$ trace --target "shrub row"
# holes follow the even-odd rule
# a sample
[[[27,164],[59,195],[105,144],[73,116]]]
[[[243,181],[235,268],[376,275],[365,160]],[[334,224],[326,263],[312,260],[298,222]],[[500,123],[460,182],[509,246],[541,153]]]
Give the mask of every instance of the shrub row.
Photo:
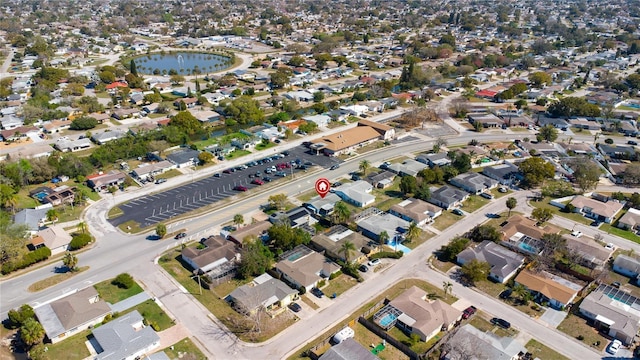
[[[33,264],[43,261],[47,259],[51,256],[51,252],[49,248],[45,247],[40,248],[26,254],[20,262],[11,262],[3,264],[1,270],[2,274],[7,274],[17,270],[25,268]]]
[[[371,259],[386,258],[398,259],[402,257],[404,252],[400,251],[393,252],[391,251],[383,251],[371,255],[370,257]]]
[[[82,248],[91,243],[92,239],[90,235],[88,234],[78,234],[74,236],[73,236],[71,241],[69,245],[70,250],[77,250]]]
[[[359,272],[358,273],[357,267],[350,264],[350,265],[342,267],[342,272],[346,275],[350,276],[354,278],[359,282],[365,281],[364,280]]]

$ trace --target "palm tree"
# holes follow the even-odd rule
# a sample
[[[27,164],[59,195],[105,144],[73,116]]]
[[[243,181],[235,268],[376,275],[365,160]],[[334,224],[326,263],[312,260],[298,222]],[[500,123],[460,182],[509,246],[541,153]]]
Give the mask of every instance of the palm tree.
[[[349,209],[346,204],[342,201],[338,201],[334,206],[333,216],[332,216],[334,223],[340,223],[345,221],[349,218],[351,214]]]
[[[345,265],[349,264],[350,262],[350,252],[356,250],[355,244],[349,241],[345,241],[342,245],[340,249],[340,251],[344,254],[345,260]]]
[[[443,289],[445,297],[446,299],[448,294],[451,294],[451,292],[453,285],[451,282],[447,281],[443,281]]]
[[[408,228],[408,230],[406,234],[406,238],[408,242],[410,242],[419,237],[422,231],[422,229],[418,226],[416,222],[411,222],[411,223]]]
[[[601,134],[602,133],[598,132],[594,134],[594,145],[595,145],[597,141],[601,135]]]
[[[506,201],[506,205],[509,210],[508,216],[510,217],[511,210],[515,208],[517,205],[517,201],[515,198],[511,197],[509,197]]]
[[[87,230],[87,226],[86,222],[82,222],[82,221],[78,223],[77,227],[79,231],[83,234],[85,234]]]
[[[73,272],[77,270],[77,266],[78,260],[76,256],[69,252],[67,252],[63,258],[63,263],[69,270],[69,271]]]
[[[46,217],[48,221],[53,222],[57,220],[58,220],[58,214],[57,210],[53,209],[51,209],[46,212]]]
[[[390,238],[388,233],[386,231],[382,231],[379,235],[379,242],[381,245],[386,243],[389,239]]]
[[[528,304],[530,293],[528,289],[522,285],[520,284],[516,284],[513,288],[513,293],[519,297],[522,302]]]
[[[366,177],[366,173],[369,167],[370,167],[370,162],[366,159],[364,159],[360,161],[359,168],[362,172],[364,177],[365,175]]]
[[[233,222],[236,226],[240,226],[240,225],[244,224],[244,216],[241,214],[235,214],[233,218]]]

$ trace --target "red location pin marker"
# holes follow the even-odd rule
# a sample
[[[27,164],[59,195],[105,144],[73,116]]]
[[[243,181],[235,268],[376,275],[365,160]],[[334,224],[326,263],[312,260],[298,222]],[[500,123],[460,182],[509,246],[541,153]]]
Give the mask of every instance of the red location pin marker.
[[[315,189],[316,191],[320,196],[323,199],[330,190],[330,182],[325,178],[320,178],[316,181],[315,185]]]

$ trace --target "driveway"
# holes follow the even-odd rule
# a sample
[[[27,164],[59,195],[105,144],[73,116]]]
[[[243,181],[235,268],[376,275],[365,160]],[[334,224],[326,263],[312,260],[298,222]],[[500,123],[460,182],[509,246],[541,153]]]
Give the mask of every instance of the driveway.
[[[545,312],[541,315],[539,319],[547,324],[551,327],[555,328],[567,317],[567,312],[563,311],[559,311],[551,308],[545,308]]]
[[[123,300],[115,304],[109,304],[110,308],[111,308],[112,312],[122,312],[144,302],[150,298],[148,294],[144,291],[140,293]]]

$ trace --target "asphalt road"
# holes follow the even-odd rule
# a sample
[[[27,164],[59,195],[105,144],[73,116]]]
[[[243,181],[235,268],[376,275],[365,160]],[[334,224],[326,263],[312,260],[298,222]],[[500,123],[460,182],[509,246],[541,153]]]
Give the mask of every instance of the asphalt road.
[[[206,206],[233,196],[240,192],[236,187],[241,186],[251,191],[264,185],[254,184],[253,181],[259,171],[259,180],[267,177],[274,182],[289,182],[292,175],[305,171],[296,167],[292,162],[303,164],[308,163],[325,168],[329,168],[340,160],[316,154],[302,145],[288,150],[289,155],[281,157],[274,155],[257,159],[261,164],[253,166],[247,163],[246,169],[240,166],[228,168],[208,177],[199,179],[183,185],[136,198],[126,203],[118,205],[124,214],[110,220],[114,227],[132,220],[138,223],[143,227],[148,227],[160,222],[169,221],[174,217],[190,212],[198,210]],[[291,167],[278,170],[281,175],[272,172],[268,169],[281,164],[287,164]],[[152,187],[157,185],[151,183],[147,184]]]

